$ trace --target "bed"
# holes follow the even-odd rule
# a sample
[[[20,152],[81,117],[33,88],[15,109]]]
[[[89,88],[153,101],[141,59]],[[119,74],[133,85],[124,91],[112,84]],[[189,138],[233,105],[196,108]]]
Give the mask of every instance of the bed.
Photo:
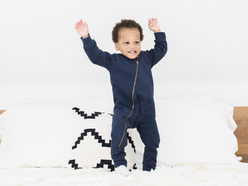
[[[248,181],[248,107],[232,107],[213,98],[201,98],[160,100],[156,103],[158,116],[157,117],[157,122],[165,121],[165,116],[168,125],[165,126],[159,125],[161,140],[166,139],[167,143],[161,143],[161,148],[166,146],[166,149],[161,149],[159,153],[157,170],[150,172],[144,172],[140,169],[142,150],[142,146],[138,140],[136,133],[129,132],[136,146],[136,160],[137,167],[131,171],[129,176],[126,177],[118,175],[108,169],[108,167],[98,168],[84,167],[76,170],[71,164],[68,166],[61,164],[62,161],[68,163],[73,153],[68,154],[67,149],[75,143],[71,139],[73,134],[65,136],[69,130],[74,130],[66,125],[62,126],[62,122],[72,122],[76,123],[89,122],[84,125],[95,125],[97,120],[85,120],[85,118],[93,117],[97,118],[99,114],[103,114],[97,124],[111,121],[111,114],[106,112],[86,111],[83,105],[65,106],[58,105],[48,106],[17,106],[4,110],[0,110],[0,134],[2,138],[2,142],[0,148],[0,159],[8,160],[8,164],[0,163],[0,185],[6,186],[15,185],[30,185],[34,186],[41,185],[57,185],[61,186],[78,185],[125,185],[129,186],[140,185],[194,185],[198,186],[205,185],[238,186],[247,185]],[[87,159],[82,153],[86,154],[88,149],[93,147],[90,140],[78,155],[73,157]],[[8,147],[9,143],[4,144],[4,140],[13,140],[8,137],[4,138],[4,136],[16,137],[15,145],[19,141],[17,146]],[[190,136],[197,136],[199,143],[195,143],[193,148],[185,143],[181,145],[182,142],[188,141],[192,143]],[[218,127],[216,124],[212,126],[209,121],[221,123],[223,119],[229,121],[228,127],[222,125]],[[226,147],[222,149],[216,149],[220,146],[213,147],[223,140],[229,140]],[[22,126],[15,127],[18,132],[11,131],[17,120],[22,122]],[[210,132],[211,137],[207,136],[202,141],[198,137]],[[32,126],[34,121],[38,123],[41,122],[44,127]],[[55,111],[60,118],[59,122],[55,122]],[[30,125],[28,124],[26,116],[33,119]],[[203,124],[199,127],[199,120],[204,118]],[[51,152],[46,154],[41,154],[39,150]],[[8,148],[8,157],[3,155]],[[91,152],[90,156],[93,160],[95,155]],[[182,125],[182,121],[187,124],[187,128]],[[20,131],[23,127],[30,130]],[[99,154],[105,153],[98,148]],[[227,133],[220,134],[228,128]],[[175,154],[171,157],[171,153],[176,150]],[[209,153],[212,149],[216,153]],[[204,121],[210,119],[205,125]],[[174,125],[170,127],[169,121]],[[192,132],[191,124],[195,130]],[[43,128],[49,128],[49,132]],[[166,133],[165,129],[171,131]],[[216,129],[217,134],[212,130]],[[27,113],[25,117],[20,117]],[[96,130],[100,130],[96,125]],[[103,130],[107,130],[105,125]],[[210,127],[210,131],[205,127]],[[200,131],[203,127],[205,131]],[[211,142],[211,146],[206,146]],[[209,151],[204,151],[207,147]],[[235,121],[236,127],[232,121]],[[10,124],[9,128],[5,126]],[[48,161],[49,158],[54,161]],[[39,133],[34,132],[36,129]],[[71,115],[72,111],[75,115]],[[231,114],[232,118],[228,118]],[[168,138],[164,138],[165,134]],[[204,148],[202,146],[205,141]]]
[[[247,162],[248,164],[248,107],[234,107],[234,114],[233,116],[235,121],[238,126],[234,133],[238,140],[238,150],[236,153],[237,155],[242,157],[242,162]]]

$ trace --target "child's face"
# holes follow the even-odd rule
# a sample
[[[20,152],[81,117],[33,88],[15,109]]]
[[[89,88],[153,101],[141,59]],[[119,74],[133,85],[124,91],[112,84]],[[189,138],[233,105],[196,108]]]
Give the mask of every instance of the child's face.
[[[130,59],[134,59],[140,54],[141,50],[140,32],[139,31],[137,28],[122,28],[121,30],[120,28],[118,35],[119,35],[117,44],[116,42],[115,45],[115,47],[117,51],[119,51],[125,56]]]

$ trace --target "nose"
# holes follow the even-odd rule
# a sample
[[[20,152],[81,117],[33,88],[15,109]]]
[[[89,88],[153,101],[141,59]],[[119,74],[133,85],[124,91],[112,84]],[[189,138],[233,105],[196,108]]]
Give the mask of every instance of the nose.
[[[135,44],[130,44],[130,48],[135,48]]]

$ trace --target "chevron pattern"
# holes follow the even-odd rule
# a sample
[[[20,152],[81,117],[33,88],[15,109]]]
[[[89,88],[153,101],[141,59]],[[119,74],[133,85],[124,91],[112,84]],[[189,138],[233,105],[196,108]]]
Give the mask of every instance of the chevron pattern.
[[[106,169],[110,171],[114,171],[114,165],[110,155],[111,147],[111,141],[110,137],[111,129],[112,118],[113,114],[101,112],[92,112],[92,113],[83,111],[76,107],[72,108],[73,114],[73,127],[75,131],[74,135],[74,141],[76,138],[76,140],[73,144],[72,148],[73,152],[71,158],[68,163],[70,167],[75,169],[90,168],[88,167],[97,168],[102,168]],[[136,169],[136,165],[131,157],[136,153],[135,144],[130,135],[127,131],[127,138],[128,142],[127,151],[129,155],[128,159],[130,164],[129,170]],[[79,136],[75,136],[78,135],[78,132],[81,132]]]
[[[74,158],[73,160],[69,160],[68,164],[71,164],[71,167],[75,169],[76,170],[77,169],[81,169],[83,168],[79,167]]]
[[[112,162],[112,160],[101,160],[99,164],[98,162],[96,167],[93,168],[104,168],[104,165],[108,165],[108,169],[111,169],[109,170],[114,171],[114,166]]]
[[[80,111],[80,109],[76,107],[75,107],[71,110],[75,110],[76,114],[77,112],[79,116],[80,115],[82,117],[84,117],[84,119],[94,119],[103,113],[99,112],[96,112],[92,113],[89,117],[84,111]]]
[[[106,143],[105,140],[102,139],[102,135],[101,137],[97,131],[96,133],[96,129],[85,129],[83,133],[82,132],[79,138],[78,136],[77,142],[76,140],[74,147],[73,145],[72,150],[78,147],[76,146],[79,145],[81,140],[84,140],[84,137],[87,136],[88,133],[91,133],[91,136],[94,136],[94,140],[95,139],[99,141],[97,142],[102,144],[102,147],[111,147],[111,140],[109,140],[109,143]]]
[[[134,150],[135,154],[136,153],[136,149],[134,143],[134,142],[128,132],[127,133],[127,139],[128,141],[131,145]]]

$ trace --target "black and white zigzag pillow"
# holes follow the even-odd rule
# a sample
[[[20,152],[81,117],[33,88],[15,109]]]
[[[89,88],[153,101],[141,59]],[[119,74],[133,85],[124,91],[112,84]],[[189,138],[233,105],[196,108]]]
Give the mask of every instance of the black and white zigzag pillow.
[[[72,108],[72,121],[73,141],[71,158],[68,163],[71,167],[75,169],[88,168],[103,168],[112,171],[114,170],[114,165],[110,155],[111,137],[112,114],[101,112],[82,111],[77,107]],[[134,142],[131,135],[128,132],[128,144],[125,149],[128,169],[136,169],[135,158],[135,151],[136,153]]]

